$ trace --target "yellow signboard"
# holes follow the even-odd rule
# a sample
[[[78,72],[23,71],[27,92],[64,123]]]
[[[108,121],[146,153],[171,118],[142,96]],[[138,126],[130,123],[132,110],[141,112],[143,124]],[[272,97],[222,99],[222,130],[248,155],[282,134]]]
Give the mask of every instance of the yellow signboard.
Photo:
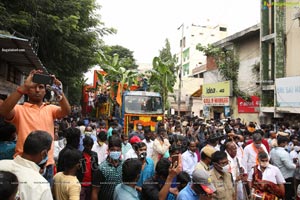
[[[230,81],[223,81],[225,82],[220,82],[208,84],[203,84],[203,97],[225,97],[232,96],[232,82]]]

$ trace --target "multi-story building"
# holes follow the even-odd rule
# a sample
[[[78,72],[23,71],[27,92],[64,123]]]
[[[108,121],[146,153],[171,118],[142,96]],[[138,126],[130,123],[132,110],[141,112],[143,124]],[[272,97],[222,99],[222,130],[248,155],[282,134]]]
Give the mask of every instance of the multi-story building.
[[[236,83],[229,79],[227,79],[221,74],[213,56],[208,56],[207,59],[206,67],[202,75],[204,80],[202,87],[203,113],[205,118],[209,118],[220,119],[230,117],[236,118],[239,117],[246,123],[252,121],[258,122],[259,118],[259,86],[257,83],[259,79],[260,43],[259,44],[260,29],[260,25],[257,24],[227,37],[212,44],[214,47],[219,48],[224,52],[225,56],[229,51],[233,52],[234,57],[238,62]],[[233,92],[233,88],[237,88],[239,90],[244,92],[250,99],[244,99]],[[228,68],[228,71],[233,70],[228,66],[224,66]]]
[[[263,122],[288,122],[292,125],[299,125],[300,101],[300,58],[299,54],[300,48],[300,30],[299,26],[300,22],[300,12],[299,8],[300,4],[298,0],[291,0],[287,1],[283,0],[261,0],[261,35],[260,39],[261,53],[261,62],[260,69],[261,75],[260,84],[262,89],[261,94],[261,102],[260,117]]]
[[[203,80],[199,78],[204,78],[199,76],[200,73],[195,73],[195,69],[205,64],[206,62],[206,57],[203,52],[196,49],[196,47],[199,43],[205,46],[226,37],[227,35],[227,27],[220,25],[198,25],[192,24],[187,26],[183,24],[180,28],[181,34],[181,38],[179,42],[179,46],[178,50],[176,54],[177,60],[177,66],[181,67],[182,64],[182,72],[181,93],[178,88],[179,84],[178,78],[174,88],[174,93],[176,94],[171,94],[171,96],[175,96],[180,100],[180,104],[183,104],[180,109],[182,113],[180,114],[186,114],[194,112],[195,114],[199,116],[202,109],[203,108],[198,106],[203,104],[200,102],[198,98],[191,98],[192,94],[199,90]],[[179,109],[175,105],[179,102],[170,101],[174,106],[175,112]],[[193,77],[199,79],[193,79],[194,81],[192,85],[190,83],[191,78],[186,77]],[[188,88],[193,90],[189,91],[182,88]],[[180,98],[178,97],[180,92]]]
[[[224,38],[227,36],[227,26],[217,25],[214,26],[210,25],[198,25],[192,24],[188,26],[182,25],[181,29],[182,33],[182,36],[180,40],[180,48],[176,55],[178,61],[177,65],[180,66],[181,64],[181,55],[182,57],[182,76],[192,76],[192,70],[197,67],[201,65],[206,63],[206,56],[201,52],[196,49],[197,44],[201,44],[205,46],[212,43]]]

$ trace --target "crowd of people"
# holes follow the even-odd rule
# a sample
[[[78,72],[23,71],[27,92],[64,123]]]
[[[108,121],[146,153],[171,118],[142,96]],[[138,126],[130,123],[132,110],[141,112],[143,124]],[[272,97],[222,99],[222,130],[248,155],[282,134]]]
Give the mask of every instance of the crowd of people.
[[[300,198],[300,178],[299,157],[300,148],[299,127],[283,123],[276,126],[252,122],[244,123],[239,119],[207,120],[197,116],[173,116],[161,118],[157,118],[157,123],[154,131],[139,122],[126,134],[116,118],[108,122],[102,119],[88,118],[79,118],[71,115],[71,108],[66,98],[61,90],[60,106],[49,105],[42,102],[46,92],[45,85],[32,83],[32,75],[37,72],[33,71],[21,86],[5,100],[0,102],[0,115],[6,120],[0,123],[0,198],[9,199],[33,200],[37,199],[76,200],[95,200],[99,199],[126,200],[150,199],[171,200],[204,199],[225,200],[262,199],[269,200],[284,199],[288,200]],[[28,95],[28,102],[18,106],[17,101],[24,95]],[[55,78],[56,85],[61,85],[60,81]]]

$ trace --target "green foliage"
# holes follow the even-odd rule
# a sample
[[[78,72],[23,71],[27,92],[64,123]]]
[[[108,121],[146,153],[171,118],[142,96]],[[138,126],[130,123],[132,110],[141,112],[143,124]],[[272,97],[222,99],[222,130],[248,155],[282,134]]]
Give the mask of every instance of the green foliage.
[[[104,46],[102,49],[103,53],[107,56],[105,57],[112,57],[116,54],[118,54],[120,62],[122,63],[122,67],[123,67],[126,69],[137,69],[138,66],[136,65],[135,60],[133,55],[133,51],[131,51],[128,49],[124,47],[117,45],[113,46]]]
[[[160,53],[159,57],[154,57],[152,64],[153,66],[152,70],[147,71],[148,74],[151,74],[149,81],[150,89],[153,91],[158,92],[161,94],[164,106],[164,110],[169,108],[168,95],[169,92],[173,93],[173,87],[176,81],[175,70],[176,72],[175,65],[176,61],[174,57],[172,57],[170,46],[168,39],[166,39],[165,47],[160,51]]]
[[[231,50],[222,49],[217,47],[215,47],[209,44],[206,48],[200,44],[198,44],[196,48],[198,50],[204,52],[206,56],[210,56],[214,58],[215,61],[218,68],[218,70],[222,76],[225,80],[230,80],[232,81],[233,91],[233,95],[237,97],[241,97],[246,100],[251,100],[251,96],[238,88],[238,80],[239,66],[239,62],[237,58],[235,56],[233,51]]]
[[[29,0],[2,0],[0,4],[0,29],[5,30],[20,37],[29,39],[34,49],[38,54],[39,57],[50,73],[54,74],[62,81],[66,88],[70,88],[69,95],[77,91],[71,90],[77,78],[80,79],[86,71],[97,63],[98,59],[98,52],[103,44],[101,37],[106,34],[111,34],[117,32],[112,28],[105,27],[103,22],[99,21],[100,17],[94,12],[97,7],[95,0]],[[68,98],[71,101],[77,101],[77,99]]]
[[[112,88],[111,89],[113,90],[114,94],[116,94],[118,90],[118,83],[122,84],[121,85],[121,89],[120,93],[122,93],[123,88],[124,84],[127,84],[129,88],[134,82],[138,74],[136,70],[126,70],[123,66],[123,60],[120,60],[118,54],[114,54],[113,57],[109,56],[105,56],[103,53],[99,53],[99,64],[103,70],[108,74],[104,76],[100,74],[97,75],[99,79],[102,84],[109,83]],[[110,99],[111,103],[115,104],[115,101],[112,99]]]

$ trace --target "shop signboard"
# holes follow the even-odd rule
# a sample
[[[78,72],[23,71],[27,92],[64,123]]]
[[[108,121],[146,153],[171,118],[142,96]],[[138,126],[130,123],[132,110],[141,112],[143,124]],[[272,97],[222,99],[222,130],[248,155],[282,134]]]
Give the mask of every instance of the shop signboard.
[[[229,106],[229,97],[203,97],[203,102],[205,106]]]
[[[223,81],[225,82],[220,82],[208,84],[203,84],[203,88],[202,93],[203,91],[203,97],[227,97],[232,96],[232,82],[230,81]]]
[[[257,96],[251,96],[251,100],[249,101],[247,101],[240,97],[237,98],[238,109],[238,113],[257,113],[259,112],[260,98]]]
[[[277,105],[279,107],[300,107],[300,76],[295,76],[297,77],[289,77],[276,79],[275,84],[276,89]]]

